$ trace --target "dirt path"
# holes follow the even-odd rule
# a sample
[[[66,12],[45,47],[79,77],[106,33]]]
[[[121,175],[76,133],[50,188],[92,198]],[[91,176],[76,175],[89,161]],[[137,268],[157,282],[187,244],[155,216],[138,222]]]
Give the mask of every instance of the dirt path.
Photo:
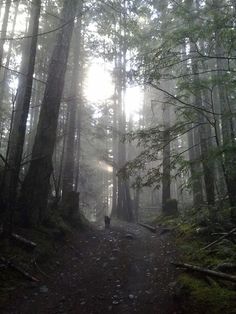
[[[117,226],[112,226],[110,230],[100,230],[82,234],[74,241],[73,245],[69,244],[63,248],[63,252],[57,260],[53,262],[51,278],[45,278],[44,283],[37,285],[29,285],[13,297],[12,304],[1,313],[7,314],[41,314],[74,313],[79,314],[83,313],[90,314],[123,313],[127,314],[138,313],[143,314],[147,313],[166,314],[180,313],[172,297],[172,287],[175,280],[176,274],[169,262],[175,258],[175,251],[167,236],[152,233],[142,227],[130,224],[124,224]]]

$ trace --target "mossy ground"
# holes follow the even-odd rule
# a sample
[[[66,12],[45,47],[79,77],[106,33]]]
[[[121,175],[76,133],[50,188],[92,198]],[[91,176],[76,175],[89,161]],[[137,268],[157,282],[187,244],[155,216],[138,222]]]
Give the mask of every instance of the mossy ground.
[[[221,287],[217,282],[213,281],[210,285],[202,278],[198,278],[188,274],[183,274],[179,277],[179,281],[182,287],[182,299],[183,309],[184,313],[189,313],[189,309],[191,308],[191,314],[220,314],[224,313],[231,314],[236,314],[236,292],[225,287]]]
[[[188,263],[201,266],[207,268],[213,269],[218,265],[224,263],[236,263],[236,246],[234,241],[225,240],[208,250],[202,250],[202,248],[219,237],[218,235],[213,236],[214,232],[219,232],[224,230],[224,223],[218,224],[210,223],[206,216],[204,224],[200,223],[196,217],[185,215],[177,217],[161,216],[157,217],[153,223],[157,225],[168,227],[173,230],[177,247],[179,248],[182,261]],[[234,284],[220,280],[208,278],[197,273],[182,273],[179,278],[178,286],[181,287],[180,300],[183,305],[183,313],[189,314],[190,308],[192,314],[219,314],[223,313],[231,314],[236,313],[236,293]]]

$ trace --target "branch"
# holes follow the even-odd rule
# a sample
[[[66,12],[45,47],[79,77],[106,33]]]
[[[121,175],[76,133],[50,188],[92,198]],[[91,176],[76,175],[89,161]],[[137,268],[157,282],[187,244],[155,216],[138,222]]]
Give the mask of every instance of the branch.
[[[186,102],[182,100],[165,90],[160,87],[159,87],[155,84],[151,82],[148,82],[149,85],[158,90],[169,96],[175,100],[179,102],[188,107],[190,107],[196,110],[197,111],[203,112],[202,111],[213,115],[217,115],[221,116],[221,113],[219,113],[213,112],[204,108],[200,108]]]
[[[7,70],[8,71],[12,72],[18,75],[21,75],[27,77],[28,75],[22,72],[9,68],[1,64],[0,63],[0,67],[1,67]],[[46,83],[46,82],[40,79],[38,79],[34,77],[33,80],[41,83],[45,85]]]
[[[216,240],[209,244],[200,250],[205,250],[220,242],[227,237],[232,234],[236,232],[236,228],[233,228],[231,231],[225,234]]]
[[[12,261],[5,259],[7,258],[1,257],[0,256],[0,261],[8,267],[9,267],[20,273],[25,277],[30,280],[35,282],[39,282],[40,280],[37,278],[31,275],[27,272],[17,265],[15,265]]]
[[[1,154],[0,153],[0,158],[4,163],[7,167],[8,168],[10,168],[10,166],[7,161],[5,157]]]
[[[154,233],[156,233],[156,228],[147,224],[141,223],[139,223],[137,224],[145,228]]]
[[[37,244],[36,243],[29,240],[17,234],[13,233],[11,235],[12,239],[13,239],[21,244],[23,244],[23,245],[28,247],[32,249],[36,248]]]
[[[205,274],[209,276],[220,278],[224,280],[227,280],[232,282],[236,282],[236,276],[227,274],[226,273],[214,271],[206,268],[204,268],[194,265],[184,263],[180,263],[172,262],[171,264],[175,265],[177,267],[185,268],[190,270],[193,271],[199,272]]]

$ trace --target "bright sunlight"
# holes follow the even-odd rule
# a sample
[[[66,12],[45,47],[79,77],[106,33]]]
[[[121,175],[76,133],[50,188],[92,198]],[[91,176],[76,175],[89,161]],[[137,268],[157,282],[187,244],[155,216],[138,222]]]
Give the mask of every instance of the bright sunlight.
[[[112,65],[108,63],[105,64],[102,60],[96,59],[94,61],[93,59],[88,69],[85,84],[85,97],[89,102],[98,104],[103,103],[107,100],[113,96],[114,90],[114,86],[112,77],[111,73]],[[143,100],[143,94],[142,89],[138,86],[131,86],[127,88],[125,98],[125,108],[127,120],[131,117],[136,121],[138,120],[140,110],[142,106]]]
[[[112,82],[112,78],[108,67],[103,63],[98,60],[98,61],[94,60],[90,65],[87,72],[87,75],[85,83],[85,96],[89,102],[95,103],[99,103],[103,102],[109,98],[113,96],[114,88]]]

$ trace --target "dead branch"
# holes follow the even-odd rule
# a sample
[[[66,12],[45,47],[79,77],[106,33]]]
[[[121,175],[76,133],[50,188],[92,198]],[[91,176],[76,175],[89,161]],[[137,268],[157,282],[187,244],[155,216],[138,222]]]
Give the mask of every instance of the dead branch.
[[[47,278],[52,278],[42,270],[39,266],[35,260],[34,261],[33,263],[37,269],[41,274]]]
[[[36,282],[37,282],[41,281],[37,278],[31,275],[26,271],[17,265],[15,264],[11,261],[6,259],[7,258],[1,257],[0,256],[0,261],[8,267],[13,269],[14,270],[18,272],[28,279],[29,280]]]
[[[218,264],[216,268],[215,269],[216,271],[231,272],[235,272],[236,270],[236,264],[234,263],[225,263],[227,262],[219,264]]]
[[[141,223],[139,223],[137,224],[145,228],[154,233],[156,233],[156,228],[147,224]]]
[[[5,157],[1,154],[0,153],[0,158],[4,163],[7,168],[10,168],[10,166],[7,161]]]
[[[34,249],[37,245],[36,243],[29,240],[21,236],[14,233],[11,234],[12,239],[13,239],[18,242],[30,248]]]
[[[198,272],[208,275],[206,276],[210,276],[220,278],[224,280],[230,281],[232,282],[236,282],[236,276],[227,274],[222,272],[215,271],[205,268],[204,268],[194,265],[184,263],[180,263],[172,262],[171,264],[175,265],[177,267],[185,268],[189,270]]]
[[[219,233],[214,233],[210,234],[213,236],[220,235],[218,236],[222,235],[221,236],[225,235],[229,235],[227,234],[229,233],[223,232]],[[230,235],[235,236],[236,236],[236,232],[235,232]]]
[[[232,234],[236,232],[236,228],[233,228],[231,231],[225,234],[216,240],[212,242],[206,246],[201,249],[201,250],[205,250],[220,242],[227,237]]]

